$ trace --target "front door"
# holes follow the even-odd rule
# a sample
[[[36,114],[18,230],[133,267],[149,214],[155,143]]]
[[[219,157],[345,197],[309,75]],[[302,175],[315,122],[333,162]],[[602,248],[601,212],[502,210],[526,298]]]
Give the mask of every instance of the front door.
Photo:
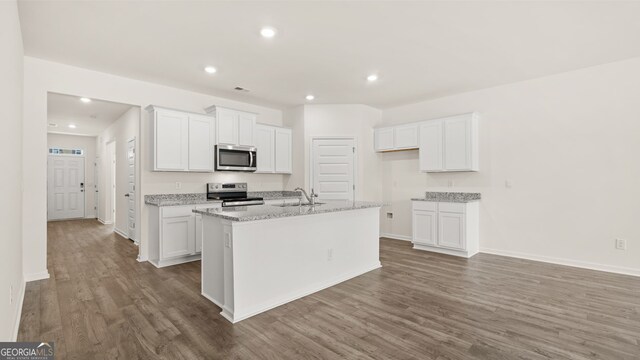
[[[85,177],[84,166],[85,158],[80,156],[61,156],[49,155],[48,160],[48,220],[54,220],[80,218],[84,218],[85,214],[85,197],[84,189]]]
[[[128,207],[128,238],[137,242],[135,236],[136,219],[135,198],[135,139],[131,139],[128,143],[127,157],[128,165],[128,191],[126,195],[127,199]]]
[[[330,200],[354,200],[355,196],[354,175],[355,141],[352,139],[313,139],[312,152],[313,163],[312,174],[312,182],[315,192],[319,195],[319,199]]]

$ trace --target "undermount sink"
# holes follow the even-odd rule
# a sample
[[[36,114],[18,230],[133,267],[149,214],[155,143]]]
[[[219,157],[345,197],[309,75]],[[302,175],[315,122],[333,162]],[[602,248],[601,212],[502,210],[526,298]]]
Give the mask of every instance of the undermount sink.
[[[321,205],[326,203],[318,202],[317,202],[314,204],[304,203],[300,204],[294,203],[290,203],[276,204],[273,206],[284,207],[295,207],[302,206],[307,207]]]

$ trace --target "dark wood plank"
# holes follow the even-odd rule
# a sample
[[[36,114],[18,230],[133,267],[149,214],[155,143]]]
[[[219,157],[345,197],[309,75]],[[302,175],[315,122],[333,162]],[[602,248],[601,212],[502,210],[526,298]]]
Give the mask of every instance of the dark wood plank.
[[[467,259],[413,250],[408,242],[381,239],[382,268],[233,325],[219,315],[220,309],[200,295],[200,264],[196,262],[160,269],[136,261],[137,249],[131,242],[114,234],[111,228],[91,220],[49,222],[48,229],[48,263],[52,278],[27,284],[18,340],[55,341],[59,359],[439,359],[640,359],[640,278],[484,254]]]

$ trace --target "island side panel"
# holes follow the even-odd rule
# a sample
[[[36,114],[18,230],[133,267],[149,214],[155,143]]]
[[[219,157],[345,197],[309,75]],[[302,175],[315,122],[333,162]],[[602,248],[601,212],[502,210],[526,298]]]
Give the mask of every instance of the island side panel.
[[[203,229],[202,257],[201,266],[201,287],[202,295],[206,297],[220,307],[223,307],[224,303],[224,246],[223,221],[217,218],[205,216],[202,223]]]
[[[357,276],[380,267],[379,254],[379,208],[364,209],[264,220],[252,222],[232,222],[233,277],[234,293],[232,322],[238,321]]]

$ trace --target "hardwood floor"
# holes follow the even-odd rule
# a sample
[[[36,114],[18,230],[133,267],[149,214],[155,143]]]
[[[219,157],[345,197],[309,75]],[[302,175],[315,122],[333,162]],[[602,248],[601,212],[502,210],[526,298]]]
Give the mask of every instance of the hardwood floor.
[[[58,359],[418,359],[640,359],[640,278],[632,277],[484,254],[479,254],[470,260],[412,250],[409,242],[381,239],[382,268],[233,325],[219,315],[220,309],[200,295],[200,262],[158,269],[149,264],[136,262],[137,248],[130,242],[110,232],[110,228],[90,220],[49,223],[48,259],[51,278],[27,284],[19,335],[19,341],[54,341]]]

